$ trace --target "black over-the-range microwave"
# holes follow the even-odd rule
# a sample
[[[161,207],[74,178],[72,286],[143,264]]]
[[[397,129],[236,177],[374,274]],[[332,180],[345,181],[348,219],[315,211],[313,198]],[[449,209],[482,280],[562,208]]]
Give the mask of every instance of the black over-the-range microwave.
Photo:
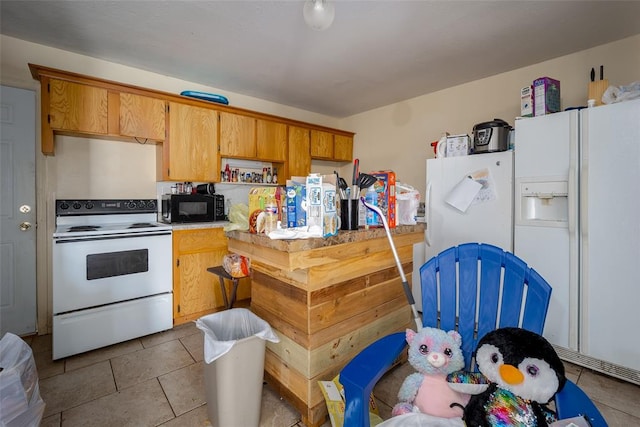
[[[226,220],[224,202],[225,204],[224,196],[220,194],[204,195],[206,194],[166,194],[162,196],[161,204],[160,221],[168,223],[179,223],[206,222]]]

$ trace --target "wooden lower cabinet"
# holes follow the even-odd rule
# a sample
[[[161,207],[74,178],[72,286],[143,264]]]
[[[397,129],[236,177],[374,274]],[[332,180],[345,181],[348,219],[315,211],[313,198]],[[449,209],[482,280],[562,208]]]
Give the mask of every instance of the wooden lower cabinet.
[[[218,276],[208,272],[207,268],[222,264],[223,258],[228,252],[227,245],[227,239],[222,228],[173,230],[173,309],[174,326],[195,320],[201,316],[225,309]],[[241,279],[238,289],[237,301],[245,300],[250,298],[250,279]],[[231,283],[226,280],[227,294],[230,295]]]

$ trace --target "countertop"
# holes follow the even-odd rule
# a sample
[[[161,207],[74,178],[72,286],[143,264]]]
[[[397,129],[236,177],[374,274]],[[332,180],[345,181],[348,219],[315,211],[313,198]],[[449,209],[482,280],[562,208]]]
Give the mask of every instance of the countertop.
[[[221,228],[225,226],[231,222],[227,221],[215,221],[213,222],[208,222],[186,223],[180,223],[172,224],[172,230],[183,230],[198,229],[217,228]]]
[[[263,234],[254,234],[247,231],[229,231],[226,234],[229,239],[234,239],[251,244],[274,249],[286,252],[295,252],[315,249],[325,247],[386,237],[385,229],[380,227],[366,229],[362,228],[358,230],[348,231],[340,231],[338,235],[326,238],[292,239],[288,240],[284,239],[271,239],[267,236]],[[401,225],[391,229],[391,236],[419,232],[423,232],[425,228],[425,223],[419,223],[415,225]]]

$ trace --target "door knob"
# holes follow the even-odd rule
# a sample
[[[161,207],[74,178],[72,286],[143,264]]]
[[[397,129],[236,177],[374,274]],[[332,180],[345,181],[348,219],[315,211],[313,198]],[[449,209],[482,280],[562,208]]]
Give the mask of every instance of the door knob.
[[[22,231],[26,231],[32,227],[31,223],[27,222],[22,222],[19,226],[20,230]]]

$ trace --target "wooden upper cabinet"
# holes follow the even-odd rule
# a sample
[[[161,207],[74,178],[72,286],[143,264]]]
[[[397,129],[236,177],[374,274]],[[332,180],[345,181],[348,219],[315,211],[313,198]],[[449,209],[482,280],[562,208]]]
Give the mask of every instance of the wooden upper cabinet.
[[[208,182],[219,181],[219,175],[217,153],[217,111],[210,109],[173,102],[169,102],[169,123],[168,138],[160,148],[162,151],[161,180]]]
[[[41,152],[47,155],[55,155],[55,135],[60,134],[132,142],[146,142],[157,144],[158,180],[218,181],[220,158],[235,158],[270,162],[278,169],[279,181],[285,179],[290,168],[296,175],[307,175],[310,170],[310,159],[345,161],[352,161],[353,134],[299,121],[227,106],[216,106],[211,103],[173,94],[32,64],[28,64],[33,78],[40,81]],[[168,106],[174,106],[174,114],[170,112]],[[191,163],[196,167],[184,166]]]
[[[348,136],[340,135],[336,134],[334,137],[334,159],[338,161],[351,161],[353,157],[353,136]]]
[[[60,80],[53,78],[49,80],[48,87],[49,104],[48,109],[48,121],[51,128],[56,130],[94,134],[108,134],[108,97],[107,90],[102,88]]]
[[[165,141],[165,128],[166,102],[161,99],[144,96],[128,93],[119,93],[119,134],[126,137],[131,137],[148,140],[161,141]]]
[[[311,139],[310,152],[312,158],[327,159],[333,159],[334,151],[334,134],[328,132],[311,129]]]
[[[310,130],[308,129],[294,126],[289,126],[288,133],[289,150],[288,151],[288,173],[289,177],[294,176],[306,176],[310,173],[311,169],[310,140]]]
[[[257,119],[256,150],[256,157],[261,160],[276,161],[283,162],[287,160],[288,153],[287,136],[287,128],[286,124],[262,119]]]
[[[220,112],[220,156],[227,157],[255,158],[257,153],[256,150],[256,119],[252,117],[226,112]]]

